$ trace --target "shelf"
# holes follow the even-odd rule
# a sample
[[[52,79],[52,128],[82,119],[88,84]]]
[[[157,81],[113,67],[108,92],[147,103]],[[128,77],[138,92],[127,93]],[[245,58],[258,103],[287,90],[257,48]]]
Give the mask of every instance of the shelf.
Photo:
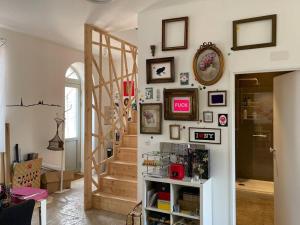
[[[167,214],[171,214],[171,212],[169,211],[163,210],[153,207],[146,207],[145,209],[149,211],[162,213]]]
[[[200,220],[200,216],[194,216],[183,213],[175,212],[170,213],[175,216],[177,216],[191,219]]]
[[[146,176],[143,178],[148,181],[159,182],[173,184],[185,186],[192,187],[199,187],[204,186],[202,185],[208,181],[204,179],[203,179],[198,182],[191,182],[190,179],[182,180],[178,180],[167,178],[158,178]]]

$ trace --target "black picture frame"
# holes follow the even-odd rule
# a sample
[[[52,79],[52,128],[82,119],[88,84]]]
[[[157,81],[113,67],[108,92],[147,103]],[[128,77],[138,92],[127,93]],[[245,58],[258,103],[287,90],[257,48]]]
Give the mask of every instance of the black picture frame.
[[[146,70],[147,80],[147,84],[154,83],[163,83],[174,82],[175,80],[175,61],[174,57],[164,57],[166,58],[162,58],[148,59],[146,61]],[[157,69],[153,67],[156,65],[161,65],[161,67],[157,68]],[[165,71],[169,72],[166,76],[164,73]],[[155,69],[156,73],[154,76],[153,72]],[[166,64],[167,66],[169,63],[169,68],[166,68]],[[159,76],[162,76],[160,79]],[[155,76],[156,74],[156,78]]]
[[[208,106],[211,107],[223,107],[227,106],[227,91],[223,90],[221,91],[208,91]]]
[[[219,128],[205,128],[193,127],[189,127],[189,142],[195,143],[214,144],[221,144],[221,129]],[[198,137],[200,138],[196,138],[196,136]]]

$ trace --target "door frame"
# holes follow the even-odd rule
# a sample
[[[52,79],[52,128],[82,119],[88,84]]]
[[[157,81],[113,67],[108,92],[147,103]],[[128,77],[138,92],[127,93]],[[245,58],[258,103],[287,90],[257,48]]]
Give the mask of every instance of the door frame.
[[[78,80],[74,79],[66,79],[65,86],[66,87],[70,87],[79,89],[78,90],[78,111],[79,115],[77,123],[78,124],[77,131],[77,138],[65,138],[65,143],[68,140],[72,141],[73,140],[78,140],[77,147],[79,148],[79,152],[80,153],[76,152],[76,171],[81,172],[82,168],[82,161],[81,157],[82,153],[82,134],[81,129],[82,125],[81,120],[82,122],[82,85],[79,74],[78,76],[79,78]],[[65,166],[66,164],[66,157],[65,159]]]
[[[229,71],[230,78],[229,79],[229,91],[230,89],[229,96],[231,100],[229,104],[229,110],[232,119],[229,123],[229,191],[230,189],[229,197],[229,201],[230,225],[236,225],[236,189],[235,185],[236,175],[236,168],[235,157],[236,149],[235,145],[236,141],[235,136],[235,128],[236,124],[235,122],[236,118],[235,111],[236,93],[236,89],[235,84],[236,76],[241,74],[258,73],[274,72],[293,71],[300,71],[300,67],[283,67],[276,69],[273,68],[260,70],[253,70]]]

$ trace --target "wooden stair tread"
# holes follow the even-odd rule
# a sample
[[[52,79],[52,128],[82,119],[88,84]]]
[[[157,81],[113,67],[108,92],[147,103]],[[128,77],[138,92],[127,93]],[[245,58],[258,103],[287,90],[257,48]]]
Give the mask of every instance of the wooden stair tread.
[[[107,175],[101,178],[103,179],[116,180],[128,182],[137,183],[137,179],[135,178],[123,176],[117,176]]]
[[[133,203],[137,203],[137,199],[133,198],[125,197],[116,195],[103,192],[95,192],[93,195],[97,197],[112,198],[110,199],[125,201]]]
[[[138,164],[131,162],[117,160],[113,160],[115,161],[110,161],[110,163],[115,164],[119,164],[131,166],[135,166]]]
[[[124,134],[124,136],[131,137],[137,137],[137,134]]]
[[[120,146],[119,148],[120,149],[118,150],[123,149],[126,150],[124,149],[128,150],[135,151],[138,149],[135,147],[124,147]]]

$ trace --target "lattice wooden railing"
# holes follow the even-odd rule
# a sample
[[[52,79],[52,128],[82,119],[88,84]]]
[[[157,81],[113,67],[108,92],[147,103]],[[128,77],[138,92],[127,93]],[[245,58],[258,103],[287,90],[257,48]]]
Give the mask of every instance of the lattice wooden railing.
[[[137,97],[137,47],[94,26],[86,24],[85,29],[85,123],[84,148],[84,181],[85,185],[84,192],[85,209],[92,208],[92,193],[99,190],[100,179],[101,175],[105,174],[107,169],[107,162],[115,157],[115,153],[120,141],[127,128],[129,117],[133,114],[133,110],[136,109]],[[113,149],[113,155],[109,158],[107,158],[106,150],[109,146]],[[124,92],[128,92],[127,101],[125,98]],[[124,100],[128,102],[124,104]]]

